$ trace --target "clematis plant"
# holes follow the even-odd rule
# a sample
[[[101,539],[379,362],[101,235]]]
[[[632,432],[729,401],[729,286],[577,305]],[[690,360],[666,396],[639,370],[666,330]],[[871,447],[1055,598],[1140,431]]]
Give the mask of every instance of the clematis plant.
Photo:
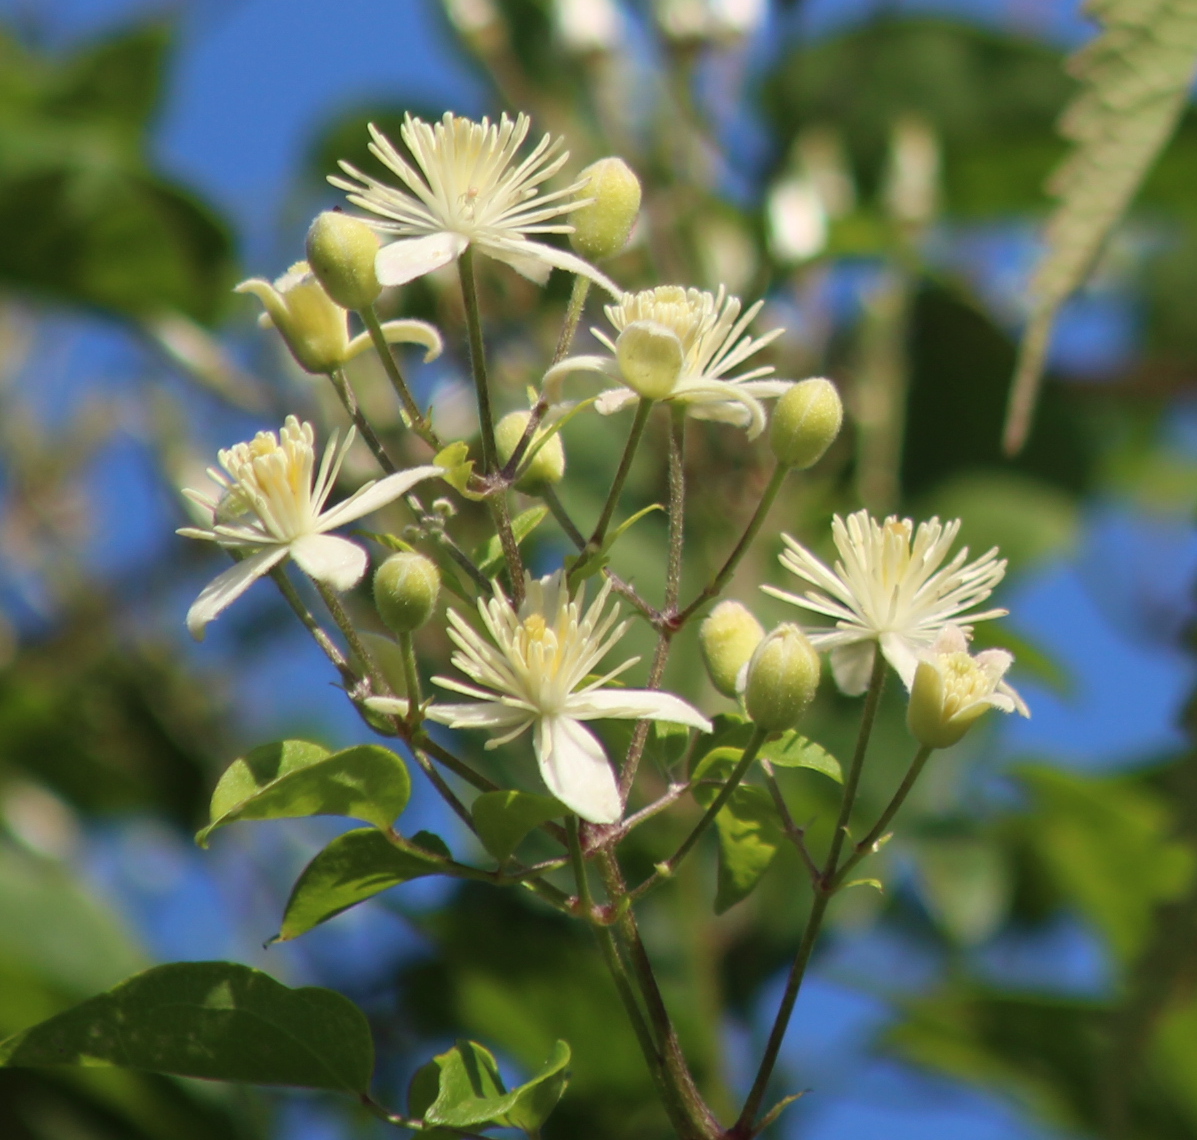
[[[404,186],[390,187],[348,165],[334,180],[388,240],[376,253],[373,230],[324,214],[308,234],[315,275],[301,262],[276,281],[245,281],[306,371],[327,375],[352,426],[331,434],[317,465],[314,426],[297,418],[219,452],[211,490],[182,492],[199,517],[178,531],[233,556],[190,606],[185,623],[194,636],[267,574],[327,659],[366,728],[391,743],[330,752],[311,742],[281,741],[238,759],[218,782],[201,842],[233,821],[333,814],[362,822],[315,854],[286,901],[277,937],[286,941],[409,879],[435,875],[518,892],[534,905],[589,928],[674,1134],[686,1140],[754,1140],[794,1096],[766,1109],[779,1051],[828,908],[855,866],[870,859],[886,874],[880,843],[933,750],[951,746],[988,709],[1028,714],[1006,677],[1013,657],[999,648],[969,654],[970,624],[1003,616],[1003,608],[982,609],[1006,571],[996,549],[971,562],[966,549],[951,554],[961,524],[852,513],[831,523],[838,560],[830,568],[795,538],[766,529],[780,491],[832,456],[845,410],[832,380],[782,380],[768,356],[782,332],[750,333],[763,302],[676,284],[625,291],[577,256],[539,239],[568,233],[570,213],[586,209],[581,245],[612,257],[631,233],[640,185],[623,162],[596,163],[587,176],[547,190],[568,156],[548,135],[521,159],[528,118],[475,122],[449,114],[434,126],[408,115],[400,132],[415,167],[376,129],[370,147]],[[346,998],[321,990],[290,991],[246,966],[206,963],[160,967],[3,1045],[10,1063],[110,1063],[183,1075],[319,1087],[350,1093],[384,1123],[420,1134],[475,1137],[493,1128],[520,1129],[534,1140],[568,1084],[570,1048],[559,1041],[540,1072],[510,1091],[485,1046],[463,1040],[416,1072],[405,1113],[374,1099],[368,1022]],[[683,870],[697,888],[713,877],[717,910],[740,904],[757,886],[782,842],[796,849],[785,894],[805,928],[751,1087],[734,1114],[705,1100],[657,973],[667,936],[644,938],[645,909]],[[481,446],[420,405],[387,347],[393,338],[441,351],[441,333],[409,317],[381,326],[373,307],[379,292],[459,260],[463,325],[447,334],[448,354],[470,357]],[[576,277],[555,353],[544,360],[531,332],[522,346],[545,385],[532,410],[491,376],[471,249],[543,283],[552,267]],[[687,480],[687,430],[712,432],[747,472],[772,452],[772,476],[744,481],[757,500],[709,575],[687,542],[688,511],[712,506],[715,471]],[[917,748],[905,778],[878,814],[857,802],[888,671],[910,692],[907,722]],[[645,441],[664,436],[663,477],[659,590],[622,539],[635,520],[623,491]],[[750,553],[758,560],[780,537],[782,566],[805,584],[797,594],[769,585],[768,593],[834,624],[767,627],[730,589]],[[805,735],[807,709],[817,700],[824,652],[844,694],[865,694],[850,768]],[[565,464],[572,431],[607,439],[601,419],[634,402],[638,411],[624,447],[587,453],[602,471],[600,503],[558,494],[585,464]],[[371,349],[391,378],[404,415],[375,425],[355,395],[345,361]],[[458,824],[449,840],[404,827],[412,762]],[[793,821],[790,779],[834,780],[839,803],[815,839]],[[591,280],[617,296],[597,337],[608,354],[569,354]],[[615,385],[546,422],[566,375],[595,371]],[[371,452],[379,474],[336,497],[355,440]],[[393,532],[332,533],[390,504],[407,513]],[[717,695],[688,687],[677,646],[705,665]],[[650,660],[617,652],[635,624],[653,646]],[[347,313],[330,295],[359,313],[369,332],[351,340]],[[360,590],[372,555],[378,563],[370,591]],[[435,668],[449,644],[454,675]]]

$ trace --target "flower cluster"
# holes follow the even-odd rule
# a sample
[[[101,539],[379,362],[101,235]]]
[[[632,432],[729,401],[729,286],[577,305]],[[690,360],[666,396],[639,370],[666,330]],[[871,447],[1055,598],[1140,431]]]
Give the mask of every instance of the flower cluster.
[[[437,478],[468,492],[469,467],[456,458],[396,472],[355,402],[343,367],[368,345],[414,341],[434,356],[443,349],[439,332],[419,320],[379,322],[372,305],[383,287],[401,285],[476,250],[543,284],[554,267],[602,285],[618,299],[605,308],[609,329],[592,330],[606,353],[566,356],[546,371],[537,408],[492,422],[484,372],[478,374],[479,411],[500,463],[526,455],[513,473],[489,469],[480,494],[505,494],[508,483],[545,500],[584,553],[576,567],[537,577],[523,571],[515,539],[496,512],[508,581],[474,563],[444,533],[445,511],[434,536],[419,502],[413,541],[436,538],[422,554],[401,542],[374,579],[375,608],[403,648],[407,694],[399,697],[369,665],[353,698],[414,743],[424,719],[458,730],[487,730],[489,750],[529,734],[543,784],[567,811],[594,825],[622,820],[639,753],[634,745],[620,774],[587,721],[664,721],[709,735],[713,723],[689,702],[658,687],[626,688],[618,681],[639,659],[604,665],[628,629],[611,597],[617,581],[608,569],[592,603],[577,579],[591,549],[600,549],[622,485],[617,474],[598,528],[588,544],[554,496],[566,468],[561,438],[541,416],[559,402],[566,376],[594,372],[614,382],[592,403],[604,417],[639,403],[627,460],[654,401],[669,403],[692,418],[734,425],[757,438],[769,423],[764,401],[779,397],[769,441],[777,466],[769,497],[789,473],[818,463],[839,432],[844,408],[830,380],[783,380],[759,356],[783,331],[749,332],[764,302],[673,285],[626,293],[585,260],[539,238],[572,233],[571,213],[585,221],[574,247],[600,259],[618,252],[632,230],[641,191],[621,159],[602,160],[562,189],[544,189],[569,156],[547,135],[520,159],[530,126],[526,115],[478,123],[450,114],[431,126],[409,115],[400,129],[411,163],[373,126],[371,151],[402,183],[393,187],[344,163],[333,180],[369,218],[322,214],[308,236],[308,259],[274,282],[254,278],[237,287],[258,297],[298,363],[310,373],[327,373],[387,475],[327,507],[356,430],[329,440],[317,469],[313,428],[291,416],[282,427],[220,452],[215,493],[185,492],[202,517],[178,533],[218,544],[236,560],[204,589],[187,614],[195,637],[256,580],[289,560],[318,585],[357,656],[367,657],[332,591],[348,591],[364,577],[368,559],[362,545],[330,533]],[[815,695],[825,651],[837,683],[847,694],[862,694],[891,665],[910,692],[908,723],[924,748],[948,747],[988,708],[1028,715],[1026,705],[1004,679],[1013,659],[1001,649],[969,655],[970,624],[1004,615],[1001,609],[979,610],[1006,572],[995,549],[970,562],[967,548],[951,554],[961,524],[873,518],[861,510],[831,524],[838,557],[831,568],[787,534],[781,564],[806,585],[796,593],[765,586],[766,592],[833,623],[805,628],[787,622],[769,633],[743,604],[725,600],[704,620],[698,643],[717,691],[737,702],[762,738],[791,730]],[[476,621],[453,607],[444,614],[458,677],[433,676],[437,687],[469,701],[422,700],[411,635],[436,614],[446,549],[477,585]],[[388,352],[382,355],[413,423],[419,410]],[[660,629],[684,623],[691,611],[646,609]],[[742,554],[773,499],[767,497],[732,560]],[[359,312],[369,331],[350,336],[350,310]],[[429,422],[418,425],[426,442],[437,438]],[[704,597],[719,593],[728,573]],[[463,285],[474,270],[462,263]]]

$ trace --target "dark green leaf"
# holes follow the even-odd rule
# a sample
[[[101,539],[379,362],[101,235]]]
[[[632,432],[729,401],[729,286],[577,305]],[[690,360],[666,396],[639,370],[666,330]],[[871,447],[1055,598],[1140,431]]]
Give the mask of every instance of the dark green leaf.
[[[388,829],[407,804],[412,786],[403,759],[379,745],[360,745],[331,754],[320,746],[302,741],[284,741],[261,746],[235,762],[224,773],[213,794],[210,812],[212,822],[197,835],[197,842],[205,846],[212,831],[236,820],[292,818],[323,814],[352,817]]]
[[[555,798],[512,790],[483,793],[474,800],[471,811],[479,837],[488,851],[501,863],[510,858],[526,835],[541,824],[564,815],[567,809]]]
[[[445,858],[441,851],[426,850],[412,843],[402,848],[389,841],[383,833],[372,828],[351,831],[337,838],[314,857],[301,874],[290,894],[277,940],[291,940],[347,909],[395,885],[443,871]]]
[[[298,1086],[360,1093],[367,1090],[373,1070],[373,1047],[366,1018],[354,1004],[332,991],[316,988],[289,989],[262,972],[235,963],[199,962],[164,965],[139,974],[106,992],[0,1043],[0,1066],[19,1067],[71,1065],[112,1066],[207,1079]]]
[[[666,721],[654,721],[649,729],[644,752],[645,757],[655,764],[660,772],[668,773],[684,756],[690,740],[692,731],[688,726]]]

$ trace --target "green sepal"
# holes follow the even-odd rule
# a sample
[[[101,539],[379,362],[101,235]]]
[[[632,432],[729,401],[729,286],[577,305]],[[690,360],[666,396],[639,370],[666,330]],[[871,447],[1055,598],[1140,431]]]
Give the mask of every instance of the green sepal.
[[[205,847],[213,830],[235,821],[293,818],[315,815],[338,815],[361,820],[387,829],[407,806],[411,790],[410,776],[401,757],[378,745],[359,745],[333,753],[316,744],[303,741],[282,741],[258,747],[231,765],[221,777],[211,799],[209,825],[196,834],[196,843]]]
[[[534,1137],[557,1104],[569,1080],[570,1049],[566,1041],[557,1041],[548,1060],[536,1076],[511,1091],[506,1090],[493,1055],[477,1042],[461,1040],[451,1049],[435,1058],[417,1071],[410,1084],[408,1096],[409,1114],[422,1119],[426,1129],[435,1128],[476,1130],[489,1127],[515,1127]]]
[[[498,573],[503,564],[504,556],[500,537],[495,535],[485,542],[474,554],[474,560],[480,571],[487,577],[491,577]],[[548,508],[543,506],[535,506],[514,517],[511,521],[512,529],[517,545],[522,544],[549,514]]]
[[[285,909],[279,933],[273,941],[289,941],[351,907],[389,888],[414,879],[440,873],[450,873],[448,848],[440,838],[422,831],[409,841],[397,836],[394,842],[381,831],[370,828],[351,831],[332,841],[308,863],[293,887]]]
[[[481,794],[472,802],[471,812],[478,836],[489,853],[501,864],[509,859],[526,836],[543,823],[566,814],[568,809],[553,797],[512,790],[501,790]]]
[[[0,1065],[7,1067],[109,1066],[204,1079],[305,1087],[363,1094],[368,1089],[374,1065],[373,1046],[366,1018],[357,1006],[334,991],[312,987],[290,989],[259,970],[229,962],[192,962],[161,965],[129,978],[112,989],[0,1042]]]

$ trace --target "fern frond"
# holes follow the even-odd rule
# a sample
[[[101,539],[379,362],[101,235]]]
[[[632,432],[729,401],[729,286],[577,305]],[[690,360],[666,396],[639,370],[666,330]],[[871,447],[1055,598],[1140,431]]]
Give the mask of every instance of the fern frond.
[[[1067,67],[1082,85],[1060,119],[1059,132],[1076,145],[1048,180],[1047,189],[1059,202],[1045,230],[1046,248],[1030,284],[1031,312],[1022,341],[1010,398],[1003,442],[1008,454],[1019,452],[1029,433],[1054,320],[1060,307],[1085,278],[1110,231],[1124,214],[1149,170],[1173,134],[1185,106],[1197,66],[1197,0],[1088,0],[1085,10],[1101,24],[1102,32],[1073,56]]]

